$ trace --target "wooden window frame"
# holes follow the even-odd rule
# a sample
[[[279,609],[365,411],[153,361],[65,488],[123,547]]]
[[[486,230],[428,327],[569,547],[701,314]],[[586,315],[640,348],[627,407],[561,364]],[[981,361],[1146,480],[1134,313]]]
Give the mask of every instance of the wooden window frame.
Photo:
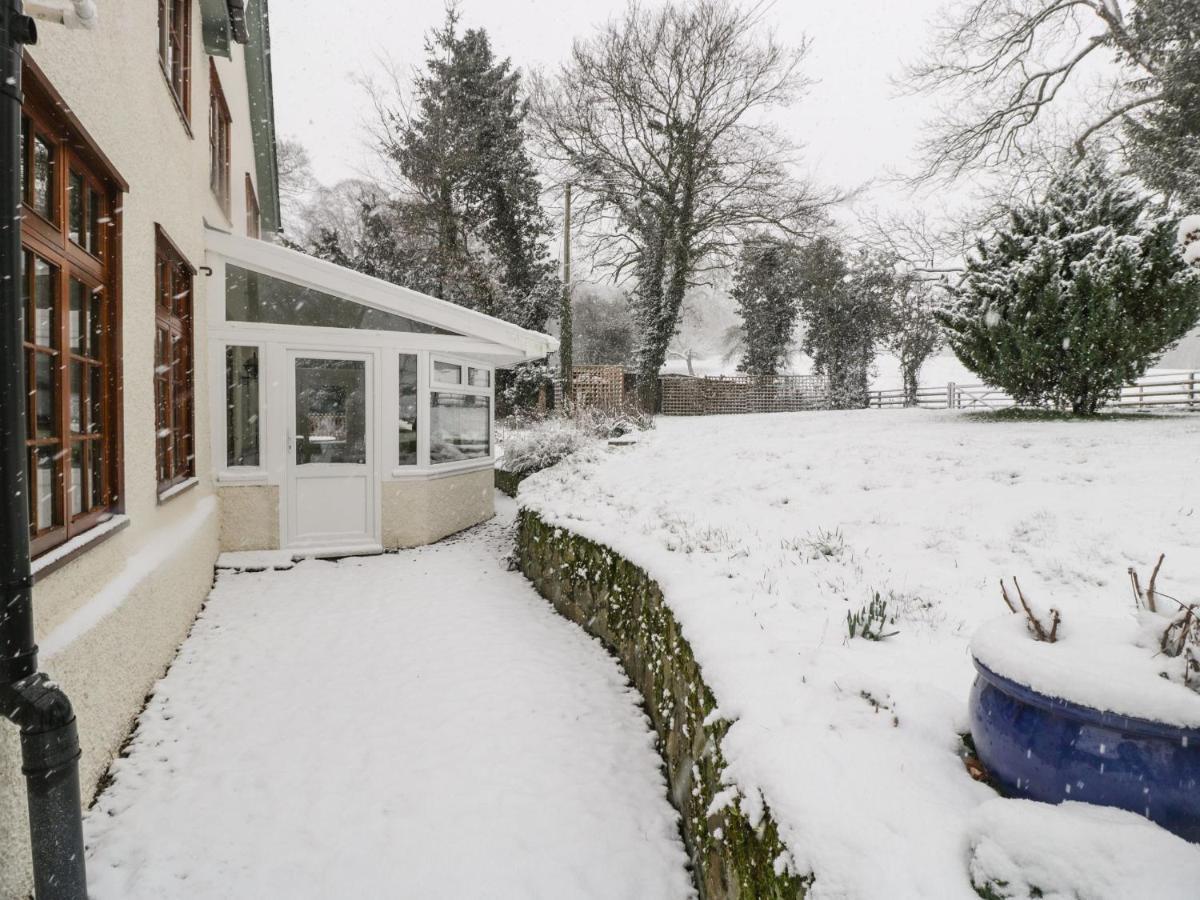
[[[192,0],[158,0],[159,65],[186,130],[190,136],[191,84]]]
[[[231,174],[231,141],[232,119],[214,62],[210,59],[209,126],[210,172],[210,188],[228,219],[231,214],[232,179]]]
[[[28,309],[24,345],[28,393],[27,488],[31,510],[30,553],[36,558],[123,511],[120,260],[121,256],[121,196],[128,188],[29,55],[25,56],[23,69],[24,99],[22,111],[23,134],[38,134],[53,148],[55,161],[48,188],[51,201],[49,217],[32,208],[33,178],[27,176],[22,199],[22,259],[25,264],[37,257],[55,268],[50,295],[54,312],[49,344],[36,343],[35,311]],[[40,356],[51,357],[51,437],[38,438],[36,366],[31,363]],[[53,453],[53,486],[50,523],[38,522],[39,469],[32,463],[40,448]],[[71,283],[76,282],[86,291],[81,307],[87,309],[88,330],[77,348],[71,345]],[[80,188],[81,230],[76,241],[72,236],[72,181]],[[80,372],[77,406],[78,431],[72,428],[71,375]],[[22,291],[34,305],[34,266],[26,264]],[[22,140],[22,170],[32,174],[33,140]],[[81,485],[74,484],[71,462],[75,450],[80,456]],[[80,512],[70,510],[71,492],[77,491]]]
[[[156,224],[154,401],[155,413],[156,480],[159,494],[195,476],[195,422],[194,289],[195,269],[160,225]]]
[[[246,235],[251,238],[261,239],[261,211],[250,174],[246,172],[245,178],[246,212]]]

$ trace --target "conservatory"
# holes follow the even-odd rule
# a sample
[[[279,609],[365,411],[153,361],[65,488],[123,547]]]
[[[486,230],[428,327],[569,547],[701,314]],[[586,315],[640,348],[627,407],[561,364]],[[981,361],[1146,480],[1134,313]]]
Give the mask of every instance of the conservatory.
[[[363,553],[430,542],[492,516],[494,384],[496,368],[541,358],[556,348],[555,339],[267,242],[208,230],[205,274],[221,289],[209,291],[208,360],[213,470],[221,502],[221,542],[223,550],[287,550],[306,555]]]

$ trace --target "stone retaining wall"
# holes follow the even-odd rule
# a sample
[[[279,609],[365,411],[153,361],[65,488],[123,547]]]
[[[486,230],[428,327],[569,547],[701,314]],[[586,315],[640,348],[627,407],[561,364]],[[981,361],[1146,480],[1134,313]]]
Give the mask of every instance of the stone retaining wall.
[[[657,584],[643,571],[608,548],[544,522],[534,511],[521,509],[517,539],[517,557],[525,575],[559,612],[601,640],[618,659],[643,697],[658,738],[657,745],[665,765],[673,803],[681,814],[684,838],[702,900],[796,900],[804,897],[810,879],[788,875],[790,857],[779,839],[775,824],[766,808],[755,822],[734,803],[713,802],[729,793],[720,780],[725,764],[718,746],[730,723],[710,717],[717,705]]]

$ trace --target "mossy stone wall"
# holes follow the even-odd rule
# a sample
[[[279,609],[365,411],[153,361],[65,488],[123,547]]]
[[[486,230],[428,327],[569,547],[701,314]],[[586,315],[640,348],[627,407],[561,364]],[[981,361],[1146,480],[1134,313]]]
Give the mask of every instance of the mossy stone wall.
[[[733,803],[713,803],[719,794],[729,795],[721,778],[725,765],[719,747],[729,723],[711,716],[717,704],[657,584],[642,570],[608,548],[560,528],[547,525],[535,512],[522,508],[518,522],[517,556],[523,572],[559,612],[601,640],[614,654],[644,698],[668,777],[672,802],[681,813],[684,839],[692,860],[694,876],[703,900],[767,900],[803,898],[811,879],[788,875],[787,854],[768,809],[754,823]]]
[[[494,475],[496,488],[507,495],[515,498],[520,484],[530,473],[516,473],[497,468]]]

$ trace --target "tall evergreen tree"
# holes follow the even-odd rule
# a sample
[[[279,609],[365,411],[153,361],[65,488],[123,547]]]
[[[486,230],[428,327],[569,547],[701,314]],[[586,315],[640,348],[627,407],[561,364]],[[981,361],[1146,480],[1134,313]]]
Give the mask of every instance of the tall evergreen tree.
[[[435,277],[430,292],[531,329],[544,329],[558,294],[556,267],[545,246],[551,226],[539,203],[540,185],[525,142],[526,101],[521,97],[521,78],[509,59],[497,60],[484,29],[458,30],[458,13],[451,7],[443,25],[428,38],[426,66],[414,84],[415,106],[411,117],[393,110],[384,112],[390,126],[383,148],[417,198],[405,205],[403,227],[424,235],[430,243],[429,257]]]
[[[1144,374],[1157,357],[1187,333],[1200,317],[1200,271],[1187,266],[1179,249],[1174,222],[1150,216],[1148,200],[1123,187],[1098,161],[1090,160],[1055,179],[1041,201],[1009,207],[1006,221],[990,239],[980,241],[950,306],[938,315],[948,331],[949,344],[962,362],[984,380],[1011,393],[1018,402],[1093,414],[1104,400],[1117,396],[1122,385]]]
[[[800,313],[806,327],[801,349],[812,358],[815,372],[828,376],[831,404],[838,409],[860,408],[866,405],[871,369],[880,345],[892,328],[892,298],[896,288],[895,275],[891,260],[865,251],[850,257],[832,238],[820,237],[800,253]]]
[[[737,370],[753,375],[774,375],[787,366],[799,313],[799,253],[793,244],[761,238],[746,243],[742,248],[735,272],[732,294],[743,323],[742,332],[743,354]]]

